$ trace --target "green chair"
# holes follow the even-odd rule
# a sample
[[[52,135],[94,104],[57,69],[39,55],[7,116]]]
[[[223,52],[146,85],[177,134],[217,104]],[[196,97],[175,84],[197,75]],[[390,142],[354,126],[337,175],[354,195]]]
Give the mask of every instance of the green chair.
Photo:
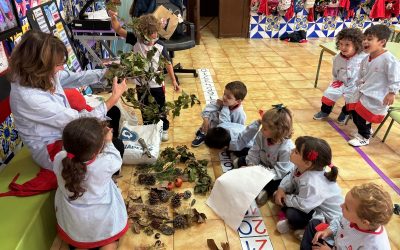
[[[375,132],[372,136],[373,137],[375,137],[378,132],[384,124],[389,117],[392,119],[388,127],[382,140],[382,142],[385,142],[386,139],[395,120],[398,123],[400,123],[400,101],[395,101],[395,103],[390,107],[388,112],[381,124],[380,124]]]

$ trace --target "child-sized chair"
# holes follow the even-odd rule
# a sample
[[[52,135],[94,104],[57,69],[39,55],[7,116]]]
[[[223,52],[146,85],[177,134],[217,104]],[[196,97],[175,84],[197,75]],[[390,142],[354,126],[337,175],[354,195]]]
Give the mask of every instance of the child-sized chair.
[[[395,121],[398,123],[400,123],[400,101],[396,100],[394,104],[390,107],[388,112],[384,119],[375,132],[372,136],[373,137],[375,137],[378,132],[389,117],[392,119],[388,127],[382,140],[382,142],[386,142],[385,141],[394,122]]]

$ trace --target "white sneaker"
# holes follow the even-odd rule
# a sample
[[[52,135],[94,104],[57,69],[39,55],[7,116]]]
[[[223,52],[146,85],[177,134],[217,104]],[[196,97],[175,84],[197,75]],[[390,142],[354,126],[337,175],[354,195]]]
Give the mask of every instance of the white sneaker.
[[[289,224],[287,219],[283,220],[278,221],[277,226],[276,224],[277,231],[281,233],[281,234],[285,234],[289,232],[290,230]]]
[[[294,236],[300,241],[302,241],[304,234],[305,230],[303,229],[299,229],[294,231]]]
[[[169,140],[168,131],[167,130],[163,130],[162,134],[162,138],[161,138],[163,142],[165,142]]]
[[[349,144],[354,147],[358,147],[365,146],[369,144],[369,139],[367,139],[360,135],[358,135],[352,139],[348,141]]]

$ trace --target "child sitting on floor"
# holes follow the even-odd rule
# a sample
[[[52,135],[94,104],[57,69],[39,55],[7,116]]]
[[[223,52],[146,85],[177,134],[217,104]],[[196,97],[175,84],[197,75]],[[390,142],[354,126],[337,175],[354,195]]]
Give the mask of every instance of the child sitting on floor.
[[[120,153],[114,146],[112,142],[112,129],[107,128],[105,124],[94,118],[79,118],[66,125],[62,137],[64,150],[55,155],[53,170],[57,178],[58,186],[55,197],[55,207],[57,222],[57,230],[60,238],[69,244],[77,248],[86,248],[117,249],[117,240],[124,235],[129,228],[126,208],[120,191],[112,179],[112,175],[121,168],[122,160]]]
[[[374,25],[367,29],[364,34],[365,38],[363,42],[364,51],[371,54],[362,60],[357,83],[357,90],[349,104],[349,110],[352,110],[352,117],[358,131],[354,138],[347,142],[354,147],[364,146],[369,144],[369,139],[371,135],[371,123],[381,123],[387,113],[389,106],[393,104],[395,97],[399,90],[400,86],[400,65],[398,60],[395,56],[385,49],[386,44],[390,36],[391,32],[389,28],[385,25]]]
[[[341,212],[340,205],[343,201],[340,188],[336,182],[338,171],[337,167],[331,165],[332,155],[331,148],[325,140],[308,136],[301,136],[296,139],[295,143],[296,147],[291,153],[290,160],[296,167],[290,174],[285,176],[281,182],[278,189],[274,195],[275,204],[282,206],[282,214],[280,220],[277,224],[277,229],[281,234],[288,233],[290,229],[295,230],[294,234],[299,239],[303,238],[304,229],[311,219],[317,219],[324,222],[329,223],[334,219],[341,216]],[[325,171],[325,166],[329,166],[330,172]]]
[[[261,124],[261,120],[257,120],[247,126],[238,123],[224,122],[218,125],[217,127],[209,129],[205,137],[205,144],[210,148],[214,148],[221,149],[226,148],[237,157],[246,156],[249,150],[252,146],[256,135],[259,130]]]
[[[380,186],[373,183],[368,183],[362,185],[353,187],[347,194],[345,198],[345,202],[341,205],[343,216],[334,220],[330,223],[329,227],[322,231],[317,232],[315,227],[320,223],[317,221],[311,221],[306,230],[301,246],[301,250],[316,249],[334,249],[324,240],[331,236],[334,236],[334,245],[335,249],[390,249],[390,245],[387,233],[383,225],[388,223],[393,213],[392,211],[393,205],[389,193]]]
[[[191,142],[193,147],[197,147],[204,143],[205,137],[209,128],[214,128],[223,121],[242,124],[245,125],[246,115],[241,104],[247,94],[247,89],[244,83],[240,81],[234,81],[229,83],[225,87],[223,97],[209,104],[208,103],[202,113],[203,122],[200,128],[197,130],[195,139]],[[221,118],[222,115],[226,118]]]
[[[340,53],[333,58],[333,67],[332,71],[333,75],[333,81],[325,91],[321,101],[322,101],[321,110],[314,115],[313,119],[320,120],[327,118],[332,111],[334,105],[341,96],[344,96],[346,105],[349,101],[349,98],[353,95],[356,90],[356,85],[355,85],[358,75],[361,61],[367,55],[362,52],[363,47],[362,46],[363,36],[362,31],[356,28],[348,28],[340,31],[336,37],[336,48],[340,50]],[[345,104],[337,120],[339,124],[344,124],[349,117],[349,113]]]
[[[233,166],[237,167],[257,165],[262,165],[270,169],[274,172],[275,176],[264,188],[257,197],[256,202],[259,206],[264,205],[267,201],[268,197],[272,195],[277,189],[283,177],[289,173],[293,169],[293,165],[290,161],[290,153],[294,146],[290,138],[293,131],[293,124],[292,115],[289,109],[280,104],[272,106],[275,108],[273,108],[265,112],[262,117],[262,127],[256,137],[254,144],[249,151],[247,156],[241,157],[234,161]]]

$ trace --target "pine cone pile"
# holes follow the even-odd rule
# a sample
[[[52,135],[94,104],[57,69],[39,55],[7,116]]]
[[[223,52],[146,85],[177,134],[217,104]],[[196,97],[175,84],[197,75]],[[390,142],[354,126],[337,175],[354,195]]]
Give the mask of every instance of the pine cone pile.
[[[173,227],[176,229],[183,229],[187,227],[188,227],[188,223],[185,217],[181,215],[177,215],[173,220]]]
[[[177,208],[181,206],[181,198],[179,194],[175,194],[171,199],[171,204],[173,208]]]
[[[144,174],[140,174],[138,177],[139,184],[144,185],[154,185],[156,183],[156,179],[154,175]]]

